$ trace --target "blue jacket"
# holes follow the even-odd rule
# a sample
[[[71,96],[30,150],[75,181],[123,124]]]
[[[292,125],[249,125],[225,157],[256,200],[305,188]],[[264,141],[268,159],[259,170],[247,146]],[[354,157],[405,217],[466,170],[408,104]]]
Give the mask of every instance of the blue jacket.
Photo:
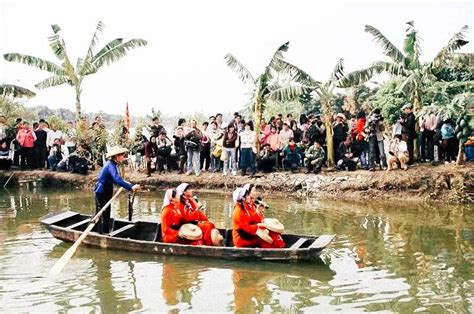
[[[98,176],[98,181],[94,189],[94,193],[112,193],[113,189],[113,183],[114,183],[128,190],[131,190],[133,185],[130,183],[123,180],[120,175],[117,168],[117,164],[113,161],[108,161],[101,170]]]

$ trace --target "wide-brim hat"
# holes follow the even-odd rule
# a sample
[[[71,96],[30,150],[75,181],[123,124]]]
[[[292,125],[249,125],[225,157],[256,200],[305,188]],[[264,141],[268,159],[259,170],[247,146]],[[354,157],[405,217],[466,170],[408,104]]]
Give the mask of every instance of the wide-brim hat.
[[[179,230],[180,237],[190,240],[200,240],[202,237],[202,230],[196,225],[189,223],[182,225]]]
[[[269,230],[268,229],[264,229],[258,228],[256,232],[256,235],[266,242],[271,244],[272,242],[273,244],[273,239],[271,238],[269,234]]]
[[[107,152],[106,158],[110,158],[117,155],[128,153],[128,149],[121,147],[116,146],[111,148],[110,149],[108,153]]]
[[[272,218],[266,218],[262,220],[268,230],[278,233],[282,233],[284,230],[284,226],[278,219]]]

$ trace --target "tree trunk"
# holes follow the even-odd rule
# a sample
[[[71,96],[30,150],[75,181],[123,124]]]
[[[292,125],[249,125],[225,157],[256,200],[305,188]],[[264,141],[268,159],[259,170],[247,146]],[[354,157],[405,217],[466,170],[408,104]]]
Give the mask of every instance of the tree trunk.
[[[326,136],[327,156],[327,163],[328,167],[332,167],[335,165],[334,156],[333,138],[332,123],[332,114],[329,113],[324,115],[325,120],[324,125],[325,123],[326,132]]]
[[[461,165],[463,163],[464,159],[464,144],[462,140],[460,140],[459,143],[458,150],[458,154],[456,162],[457,165]]]
[[[257,99],[255,103],[255,107],[254,118],[255,118],[254,125],[254,130],[256,134],[255,145],[256,145],[257,153],[257,155],[260,151],[260,145],[259,132],[258,128],[260,127],[260,123],[263,113],[262,114],[262,109],[261,102]]]
[[[76,122],[78,122],[80,120],[81,116],[81,105],[80,100],[81,92],[80,85],[76,85],[75,87],[76,95],[76,104],[75,108],[76,110]]]
[[[420,93],[418,89],[415,89],[413,97],[413,112],[416,116],[416,114],[421,108],[421,97]],[[416,137],[414,141],[414,158],[418,158],[420,154],[419,147],[419,137]],[[419,134],[420,128],[418,123],[418,119],[416,119],[416,130],[417,134]]]

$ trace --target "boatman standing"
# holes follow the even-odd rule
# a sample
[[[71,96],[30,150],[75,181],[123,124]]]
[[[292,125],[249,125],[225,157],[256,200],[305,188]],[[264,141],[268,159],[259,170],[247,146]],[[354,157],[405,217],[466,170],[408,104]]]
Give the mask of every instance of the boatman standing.
[[[98,181],[94,189],[96,201],[96,214],[102,209],[113,196],[113,185],[114,183],[130,191],[136,191],[140,189],[140,185],[136,184],[134,185],[122,179],[118,170],[118,166],[125,161],[125,156],[128,151],[126,148],[118,147],[112,147],[106,157],[110,159],[104,166],[99,173],[98,177]],[[110,233],[110,214],[111,209],[110,205],[103,213],[100,219],[100,223],[98,225],[98,231],[101,233]]]

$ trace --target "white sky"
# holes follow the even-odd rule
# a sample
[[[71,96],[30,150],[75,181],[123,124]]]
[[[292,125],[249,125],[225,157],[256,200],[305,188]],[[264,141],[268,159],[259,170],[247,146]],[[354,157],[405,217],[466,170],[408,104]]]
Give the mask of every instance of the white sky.
[[[38,56],[56,62],[48,44],[47,37],[51,35],[50,24],[59,24],[74,64],[79,56],[84,57],[99,19],[107,25],[98,48],[117,37],[131,38],[138,37],[148,40],[148,46],[131,51],[127,57],[84,79],[82,98],[83,111],[101,111],[122,114],[128,100],[131,115],[145,115],[155,105],[164,113],[194,112],[199,111],[207,114],[239,110],[246,102],[251,86],[245,86],[225,64],[224,57],[229,51],[249,68],[255,77],[263,70],[276,48],[285,42],[290,40],[290,48],[284,58],[309,72],[318,80],[325,81],[338,58],[344,58],[347,72],[368,66],[374,61],[384,58],[379,48],[372,40],[372,36],[364,32],[364,24],[376,26],[401,50],[407,21],[414,20],[422,40],[422,60],[430,60],[463,25],[469,25],[471,43],[473,22],[473,2],[400,1],[396,2],[381,1],[371,2],[250,0],[222,1],[52,1],[0,0],[0,53],[17,52]],[[0,82],[16,84],[31,88],[50,74],[21,64],[7,62],[0,58]],[[37,96],[26,104],[74,109],[74,89],[65,85],[37,91]],[[461,51],[472,52],[473,43]]]

